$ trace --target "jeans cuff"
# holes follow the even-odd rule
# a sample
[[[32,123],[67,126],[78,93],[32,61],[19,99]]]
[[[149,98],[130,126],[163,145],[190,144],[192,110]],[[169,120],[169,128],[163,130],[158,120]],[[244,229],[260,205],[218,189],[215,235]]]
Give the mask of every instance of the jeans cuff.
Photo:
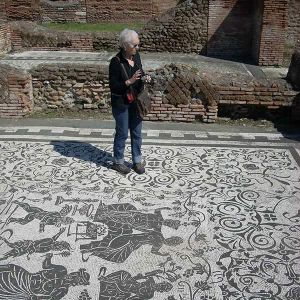
[[[143,162],[142,161],[142,156],[138,156],[133,158],[133,163],[136,164]]]
[[[120,159],[114,158],[114,163],[117,164],[124,164],[124,159]]]

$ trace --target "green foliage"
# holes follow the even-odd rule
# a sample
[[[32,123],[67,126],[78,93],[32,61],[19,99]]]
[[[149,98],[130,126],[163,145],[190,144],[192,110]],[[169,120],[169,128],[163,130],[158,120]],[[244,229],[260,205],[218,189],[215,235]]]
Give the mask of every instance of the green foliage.
[[[52,29],[69,31],[78,32],[119,32],[126,28],[128,28],[136,30],[140,29],[143,25],[143,23],[136,22],[134,23],[42,23],[41,25],[48,28]]]

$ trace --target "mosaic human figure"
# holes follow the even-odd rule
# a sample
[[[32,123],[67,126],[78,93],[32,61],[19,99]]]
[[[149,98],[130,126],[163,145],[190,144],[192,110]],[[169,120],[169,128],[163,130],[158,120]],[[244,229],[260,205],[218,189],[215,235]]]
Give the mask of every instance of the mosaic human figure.
[[[140,274],[134,277],[127,271],[122,270],[113,273],[106,276],[99,276],[98,279],[100,283],[100,288],[99,299],[104,300],[142,300],[152,299],[156,292],[169,292],[173,287],[170,283],[166,282],[158,283],[155,282],[152,276],[143,276]]]
[[[71,211],[72,207],[66,204],[60,211],[56,212],[49,212],[37,207],[31,206],[29,204],[18,201],[13,202],[18,205],[24,209],[28,214],[23,218],[10,218],[7,222],[8,224],[13,222],[18,223],[24,225],[36,219],[40,220],[39,231],[44,232],[46,225],[54,225],[58,227],[62,225],[67,225],[74,222],[73,218],[67,217],[67,214]]]
[[[47,254],[42,266],[44,268],[40,271],[35,273],[30,273],[25,269],[17,265],[12,264],[0,265],[0,300],[58,300],[62,299],[68,293],[70,286],[89,285],[90,275],[83,269],[79,269],[79,271],[68,273],[66,268],[61,265],[55,265],[51,263],[51,261],[53,254]]]
[[[62,241],[56,241],[65,230],[65,228],[61,228],[57,234],[50,238],[46,238],[38,240],[22,240],[15,242],[10,242],[6,239],[0,236],[0,240],[1,240],[8,246],[12,249],[4,254],[0,259],[1,260],[5,260],[9,258],[12,258],[27,254],[27,259],[29,259],[29,256],[34,253],[46,253],[50,251],[67,251],[70,253],[71,248],[69,243]]]
[[[180,225],[180,220],[164,219],[161,213],[162,210],[168,210],[171,208],[165,207],[156,209],[153,213],[146,213],[138,211],[135,206],[129,203],[125,203],[123,204],[116,204],[108,205],[100,204],[94,217],[94,222],[100,222],[105,224],[109,227],[117,224],[143,232],[147,232],[150,230],[161,233],[162,225],[167,226],[174,229],[178,229]]]
[[[116,227],[110,227],[107,236],[103,240],[99,241],[93,241],[88,244],[80,245],[80,249],[82,253],[82,257],[83,261],[87,261],[89,259],[84,257],[86,253],[87,254],[93,255],[112,262],[122,263],[129,257],[131,253],[135,251],[144,245],[151,245],[151,253],[161,256],[169,256],[169,253],[165,253],[159,252],[163,245],[175,246],[183,242],[182,238],[175,236],[165,239],[161,233],[153,231],[146,232],[138,234],[133,234],[133,230],[127,226],[116,224]]]

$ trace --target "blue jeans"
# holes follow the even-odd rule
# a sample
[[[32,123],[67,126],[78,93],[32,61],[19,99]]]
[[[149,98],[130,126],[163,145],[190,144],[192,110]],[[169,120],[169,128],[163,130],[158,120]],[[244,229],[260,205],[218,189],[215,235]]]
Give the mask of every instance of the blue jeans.
[[[142,119],[138,116],[135,105],[130,105],[121,107],[117,107],[113,106],[112,109],[113,116],[116,122],[114,142],[113,152],[114,158],[114,162],[118,164],[124,164],[124,156],[125,144],[128,137],[128,129],[130,130],[131,144],[131,149],[132,159],[133,163],[140,163],[142,160],[141,150],[142,142],[142,138],[141,134],[142,128]]]

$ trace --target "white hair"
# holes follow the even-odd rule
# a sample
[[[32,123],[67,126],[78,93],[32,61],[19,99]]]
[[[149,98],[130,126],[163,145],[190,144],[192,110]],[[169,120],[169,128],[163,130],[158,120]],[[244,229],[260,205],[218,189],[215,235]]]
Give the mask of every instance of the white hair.
[[[136,31],[125,28],[120,34],[119,39],[119,47],[125,49],[126,45],[130,44],[135,37],[138,37],[138,35]]]

